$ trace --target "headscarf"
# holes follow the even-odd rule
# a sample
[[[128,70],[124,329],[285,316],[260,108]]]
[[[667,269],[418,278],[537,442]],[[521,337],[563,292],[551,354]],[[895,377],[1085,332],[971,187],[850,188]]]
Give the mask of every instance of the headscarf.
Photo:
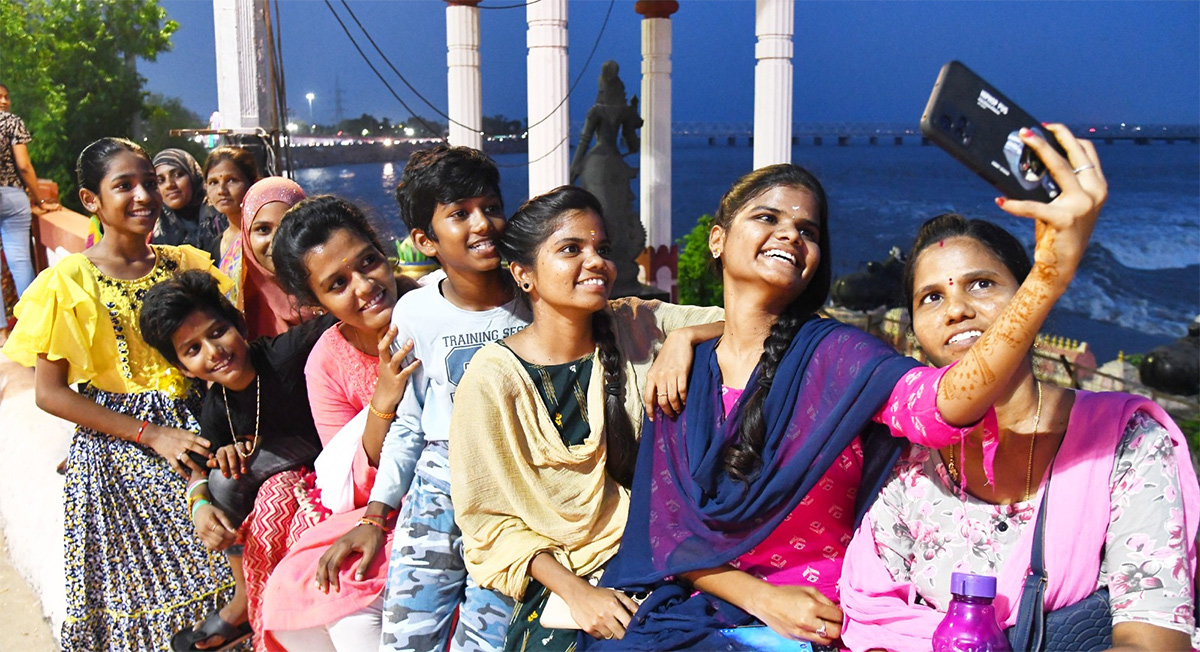
[[[202,249],[214,235],[219,232],[213,224],[201,224],[202,213],[201,209],[206,198],[204,174],[198,162],[185,149],[169,148],[163,150],[154,156],[152,164],[156,168],[160,165],[167,165],[181,170],[188,175],[191,185],[191,198],[188,204],[177,211],[163,206],[162,215],[155,227],[151,242],[162,244],[190,244]]]
[[[291,326],[306,320],[312,316],[311,312],[299,308],[295,299],[284,291],[273,274],[259,263],[250,249],[250,230],[258,212],[269,203],[279,202],[291,207],[307,197],[298,183],[282,177],[265,177],[251,186],[244,196],[242,204],[241,242],[242,264],[242,300],[243,310],[251,338],[262,336],[275,336],[285,331]]]
[[[914,360],[900,356],[875,338],[833,320],[813,317],[803,324],[784,354],[761,408],[766,431],[760,470],[745,483],[733,479],[724,467],[723,452],[736,435],[743,405],[740,399],[726,419],[720,420],[721,378],[712,341],[698,345],[685,410],[676,420],[661,416],[646,426],[640,445],[629,516],[620,551],[607,567],[601,585],[652,591],[621,642],[631,649],[674,649],[701,641],[718,628],[752,623],[754,618],[730,604],[703,593],[690,600],[691,590],[667,579],[689,571],[718,567],[741,556],[763,541],[796,507],[855,438],[863,436],[864,466],[855,515],[863,515],[893,467],[904,441],[872,422],[902,376],[919,364]],[[760,371],[756,370],[746,387],[756,385]]]
[[[188,174],[192,185],[192,198],[187,207],[198,207],[205,199],[205,182],[202,169],[192,155],[184,150],[175,148],[169,148],[163,150],[154,156],[152,164],[156,168],[160,165],[169,165],[179,169]]]

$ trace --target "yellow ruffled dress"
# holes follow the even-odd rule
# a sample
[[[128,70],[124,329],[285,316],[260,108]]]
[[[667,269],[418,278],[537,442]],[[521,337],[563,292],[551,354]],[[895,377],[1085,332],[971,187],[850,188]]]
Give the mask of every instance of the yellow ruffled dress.
[[[185,481],[152,449],[78,426],[70,446],[65,485],[65,566],[67,589],[67,613],[62,632],[63,650],[168,649],[171,634],[202,618],[214,605],[213,598],[233,585],[223,556],[210,554],[195,537],[185,503]],[[131,281],[106,276],[82,254],[71,254],[36,278],[16,306],[17,325],[2,350],[6,357],[31,367],[40,355],[69,362],[69,383],[80,383],[79,392],[107,408],[159,425],[198,431],[198,388],[140,338],[138,322],[143,296],[152,285],[189,269],[210,270],[226,288],[230,281],[213,267],[209,254],[187,245],[178,247],[153,245],[157,260],[151,273]]]

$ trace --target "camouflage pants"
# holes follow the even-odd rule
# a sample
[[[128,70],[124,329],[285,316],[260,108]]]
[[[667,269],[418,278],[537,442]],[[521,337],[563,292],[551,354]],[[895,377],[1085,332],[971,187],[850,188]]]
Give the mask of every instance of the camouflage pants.
[[[414,650],[420,652],[440,652],[447,649],[489,651],[502,649],[513,602],[500,593],[479,587],[468,576],[462,555],[461,532],[455,523],[448,484],[442,480],[449,476],[445,442],[429,442],[419,459],[413,484],[404,499],[398,519],[389,567],[383,619],[382,650]]]

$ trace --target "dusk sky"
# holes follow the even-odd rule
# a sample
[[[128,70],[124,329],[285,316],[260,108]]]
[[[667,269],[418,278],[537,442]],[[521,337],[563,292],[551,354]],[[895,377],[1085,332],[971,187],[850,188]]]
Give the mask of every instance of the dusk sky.
[[[1134,2],[935,2],[797,1],[795,27],[794,120],[798,123],[863,122],[917,122],[941,65],[952,58],[962,60],[1041,120],[1087,123],[1195,124],[1200,121],[1200,4],[1193,0]],[[754,36],[755,7],[753,0],[683,0],[673,19],[674,121],[749,122],[753,118]],[[335,81],[341,85],[345,118],[367,113],[396,120],[409,115],[364,64],[322,0],[283,0],[280,5],[288,102],[294,116],[308,120],[307,92],[315,92],[314,121],[333,122]],[[445,4],[439,0],[347,0],[399,71],[439,109],[446,111]],[[629,94],[640,93],[640,19],[631,0],[616,0],[602,34],[609,0],[570,0],[568,14],[570,82],[583,75],[570,103],[572,118],[580,121],[594,100],[601,62],[617,60]],[[181,24],[172,50],[153,63],[138,63],[150,91],[181,98],[186,106],[205,118],[217,107],[212,3],[198,0],[163,0],[167,13]],[[526,118],[526,8],[499,8],[520,4],[520,0],[484,0],[481,12],[484,114]],[[435,114],[387,70],[360,32],[354,35],[405,101],[419,114],[430,117]],[[339,0],[330,0],[352,30],[356,29]],[[599,38],[596,55],[584,71],[582,66]]]

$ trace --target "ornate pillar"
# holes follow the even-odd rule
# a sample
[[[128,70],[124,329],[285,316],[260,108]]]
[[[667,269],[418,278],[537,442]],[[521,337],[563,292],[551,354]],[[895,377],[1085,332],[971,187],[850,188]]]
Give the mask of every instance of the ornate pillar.
[[[568,91],[567,18],[567,0],[540,0],[527,5],[527,80],[529,184],[530,198],[569,182],[569,106],[565,100]]]
[[[449,142],[453,145],[461,145],[479,149],[483,148],[480,55],[480,34],[478,0],[446,0],[447,57],[448,75],[448,114],[452,120],[449,125]]]
[[[677,0],[639,0],[635,5],[635,11],[642,15],[642,65],[641,108],[644,124],[641,132],[640,183],[640,216],[647,234],[647,247],[671,246],[672,134],[672,83],[671,79],[672,27],[670,16],[680,8]]]
[[[213,0],[215,49],[217,69],[218,109],[221,115],[221,128],[241,129],[272,128],[274,104],[269,93],[267,76],[265,26],[263,20],[264,0]]]
[[[753,165],[755,169],[771,164],[791,162],[792,111],[793,103],[793,66],[794,0],[756,0],[756,46],[754,134]]]

